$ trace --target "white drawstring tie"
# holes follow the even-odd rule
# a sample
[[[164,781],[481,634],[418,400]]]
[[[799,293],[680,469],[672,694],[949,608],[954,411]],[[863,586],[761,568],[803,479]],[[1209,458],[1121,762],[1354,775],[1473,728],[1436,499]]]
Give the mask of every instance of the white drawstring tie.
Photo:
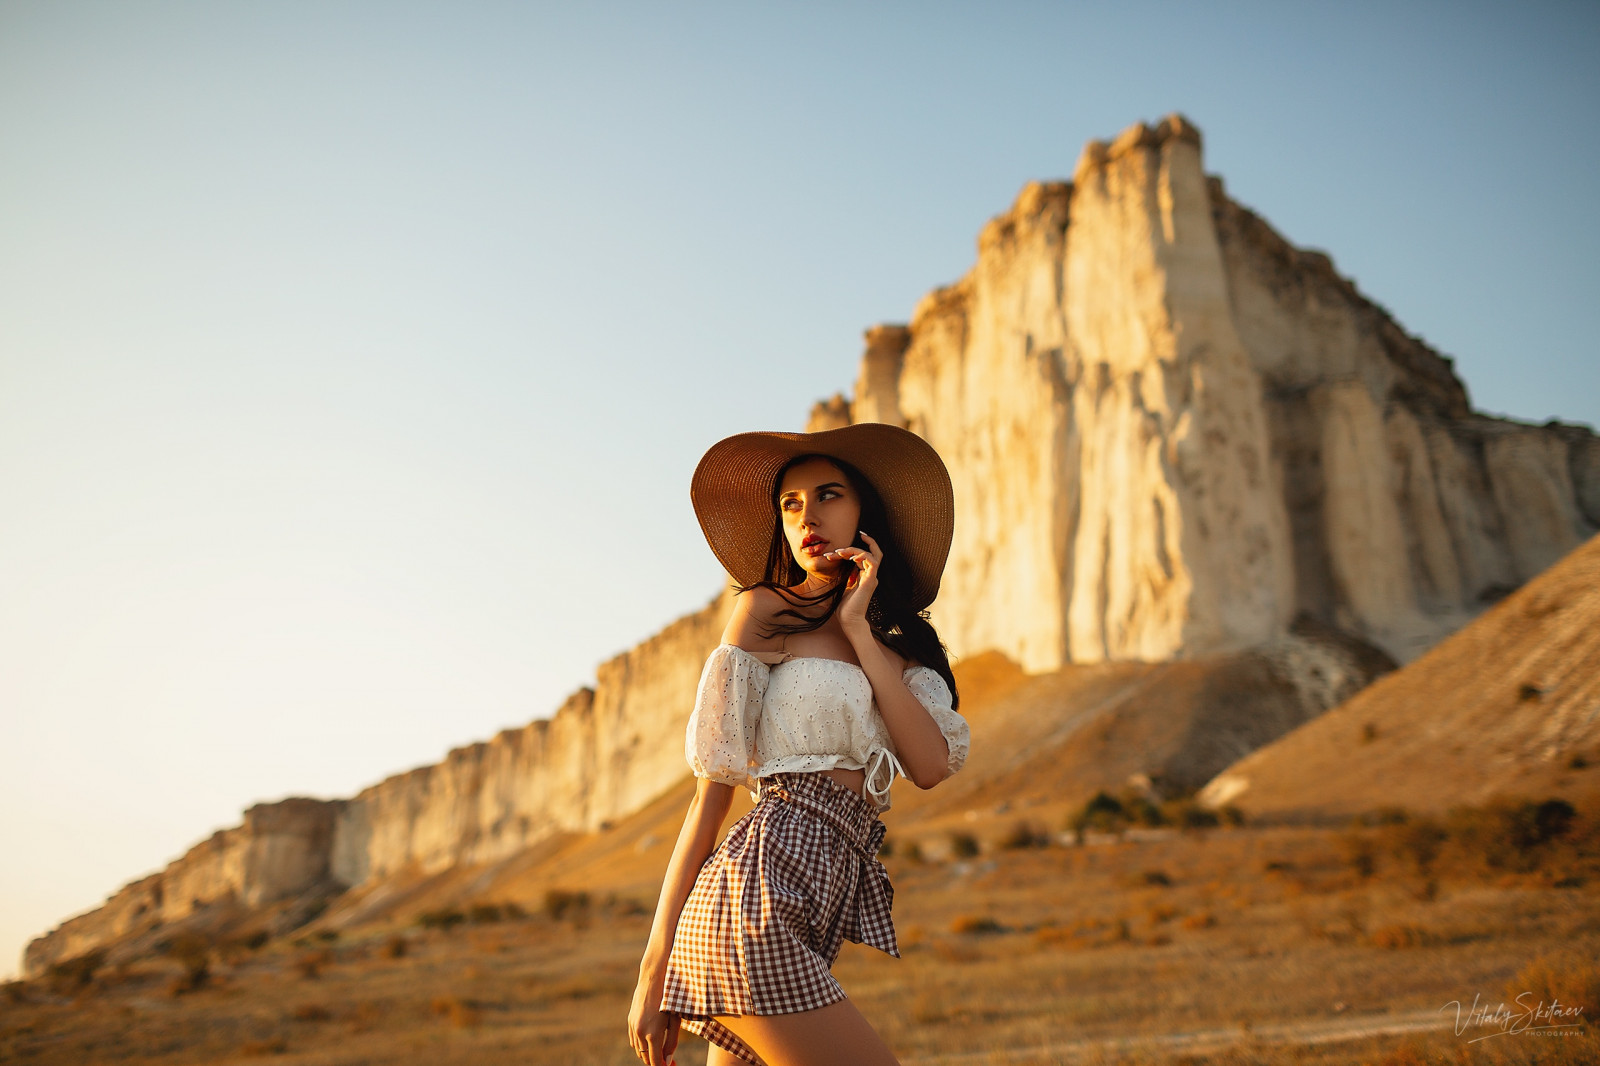
[[[897,774],[905,776],[904,768],[893,752],[886,747],[878,747],[869,754],[865,771],[864,789],[866,794],[878,809],[888,809],[890,788]]]

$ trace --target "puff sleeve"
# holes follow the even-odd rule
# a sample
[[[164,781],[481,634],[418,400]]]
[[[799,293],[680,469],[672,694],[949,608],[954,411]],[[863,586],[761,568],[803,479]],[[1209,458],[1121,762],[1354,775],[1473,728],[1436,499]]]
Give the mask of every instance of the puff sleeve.
[[[933,668],[918,664],[906,671],[902,677],[908,688],[927,710],[938,726],[947,743],[948,751],[947,771],[952,775],[963,767],[970,748],[970,730],[966,721],[952,706],[952,695],[943,677]]]
[[[749,772],[754,768],[754,741],[767,681],[768,667],[763,661],[733,645],[721,644],[708,657],[701,676],[685,736],[685,756],[695,776],[725,784],[749,786]]]

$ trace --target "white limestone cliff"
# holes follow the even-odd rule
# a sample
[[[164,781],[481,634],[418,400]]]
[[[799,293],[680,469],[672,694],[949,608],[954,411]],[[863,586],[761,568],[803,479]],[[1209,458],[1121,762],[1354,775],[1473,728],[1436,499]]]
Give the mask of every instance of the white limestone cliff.
[[[1587,427],[1524,424],[1474,413],[1448,361],[1405,332],[1336,272],[1326,254],[1294,248],[1203,173],[1199,130],[1177,115],[1086,147],[1071,184],[1030,184],[1008,212],[984,227],[972,272],[921,301],[903,334],[887,326],[870,331],[855,394],[818,407],[811,428],[872,420],[904,424],[932,442],[949,463],[956,488],[957,537],[933,617],[958,655],[1000,650],[1034,672],[1105,658],[1156,660],[1250,647],[1281,635],[1301,613],[1361,636],[1406,663],[1600,528],[1599,442]]]

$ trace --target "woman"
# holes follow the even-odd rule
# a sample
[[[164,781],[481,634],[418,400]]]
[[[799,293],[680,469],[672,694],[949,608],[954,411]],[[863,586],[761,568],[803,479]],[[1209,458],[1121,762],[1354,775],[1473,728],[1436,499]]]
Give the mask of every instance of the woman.
[[[927,789],[962,767],[970,744],[945,650],[923,612],[936,594],[954,528],[950,476],[932,446],[904,429],[872,422],[815,433],[745,433],[717,442],[700,461],[690,488],[697,515],[713,551],[740,585],[722,640],[704,666],[686,736],[686,757],[699,781],[669,864],[630,1012],[630,1043],[649,1066],[670,1062],[682,1027],[712,1043],[707,1066],[893,1064],[897,1061],[830,974],[844,938],[899,956],[889,909],[893,890],[877,855],[895,773]],[[737,785],[751,788],[757,805],[715,844]]]

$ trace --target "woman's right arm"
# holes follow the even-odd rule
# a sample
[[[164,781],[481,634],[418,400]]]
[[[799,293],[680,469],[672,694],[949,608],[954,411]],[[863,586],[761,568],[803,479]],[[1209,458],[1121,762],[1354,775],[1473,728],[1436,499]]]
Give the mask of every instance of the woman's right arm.
[[[667,961],[671,952],[678,920],[698,874],[715,847],[718,835],[732,803],[733,787],[701,777],[669,862],[644,955],[629,1017],[630,1043],[649,1066],[663,1066],[675,1049],[678,1036],[677,1020],[660,1012]]]

